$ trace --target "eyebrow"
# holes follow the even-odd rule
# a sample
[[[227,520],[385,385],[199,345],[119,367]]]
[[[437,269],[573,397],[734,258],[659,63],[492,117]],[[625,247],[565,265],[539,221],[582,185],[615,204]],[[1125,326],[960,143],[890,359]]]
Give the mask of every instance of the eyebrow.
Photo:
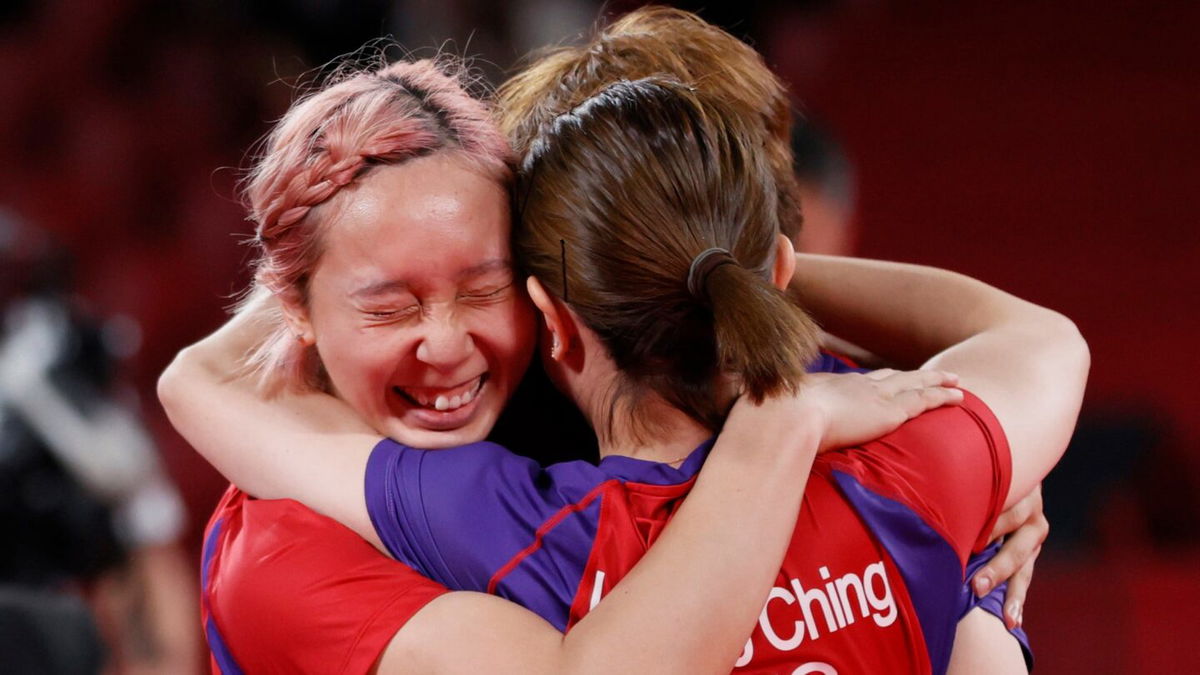
[[[401,280],[384,280],[367,285],[351,293],[353,298],[365,298],[376,297],[390,293],[408,291],[411,283]],[[495,271],[512,269],[511,259],[501,258],[494,258],[467,268],[455,275],[458,282],[473,279]]]

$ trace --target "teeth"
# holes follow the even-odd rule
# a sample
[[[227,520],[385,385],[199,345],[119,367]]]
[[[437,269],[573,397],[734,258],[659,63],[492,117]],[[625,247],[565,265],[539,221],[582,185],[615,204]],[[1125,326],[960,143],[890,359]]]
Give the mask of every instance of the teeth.
[[[439,411],[454,410],[470,403],[476,398],[483,382],[477,380],[474,386],[458,394],[451,396],[444,394],[435,396],[419,391],[397,390],[407,394],[410,398],[422,407],[430,407]]]

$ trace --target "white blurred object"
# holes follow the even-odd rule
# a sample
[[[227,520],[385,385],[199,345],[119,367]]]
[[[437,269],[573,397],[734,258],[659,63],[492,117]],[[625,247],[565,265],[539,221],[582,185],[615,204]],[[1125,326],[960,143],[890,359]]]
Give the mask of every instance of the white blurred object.
[[[154,444],[134,413],[106,398],[96,397],[83,412],[67,398],[51,379],[50,370],[63,351],[70,334],[70,320],[65,308],[48,300],[34,299],[15,304],[4,317],[5,330],[0,341],[0,407],[21,418],[62,465],[84,488],[115,507],[118,529],[132,546],[171,541],[182,531],[184,516],[182,501],[163,473]]]

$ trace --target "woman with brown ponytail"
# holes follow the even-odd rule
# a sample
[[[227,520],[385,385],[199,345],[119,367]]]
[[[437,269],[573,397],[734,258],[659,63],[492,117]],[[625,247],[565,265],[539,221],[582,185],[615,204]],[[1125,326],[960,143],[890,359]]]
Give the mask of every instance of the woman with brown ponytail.
[[[790,244],[777,232],[770,168],[757,150],[758,135],[732,108],[678,83],[653,78],[611,85],[545,125],[532,141],[519,174],[517,201],[523,207],[515,247],[530,275],[530,295],[543,314],[554,350],[547,368],[562,390],[578,402],[610,447],[632,447],[663,460],[679,448],[663,444],[716,429],[711,418],[738,388],[753,398],[794,385],[805,357],[777,339],[807,322],[775,289],[792,277]],[[755,634],[738,663],[752,672],[929,672],[942,672],[948,666],[966,557],[984,542],[1000,509],[1022,497],[1058,459],[1073,426],[1087,369],[1087,349],[1068,320],[970,281],[914,267],[890,270],[907,293],[937,291],[925,316],[898,315],[886,299],[885,270],[863,262],[845,289],[817,288],[818,294],[860,314],[851,319],[894,334],[909,321],[943,330],[945,305],[971,310],[978,333],[955,344],[926,343],[928,367],[952,366],[973,393],[961,408],[930,412],[876,443],[818,458],[792,545]],[[603,571],[605,585],[621,575],[620,542],[636,536],[614,524],[617,534],[602,532],[587,569]],[[654,519],[631,502],[632,523]]]

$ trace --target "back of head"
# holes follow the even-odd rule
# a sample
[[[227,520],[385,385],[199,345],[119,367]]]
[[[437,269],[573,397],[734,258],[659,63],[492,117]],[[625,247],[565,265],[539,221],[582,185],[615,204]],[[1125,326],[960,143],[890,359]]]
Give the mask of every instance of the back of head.
[[[575,107],[613,82],[663,75],[679,80],[723,101],[748,118],[759,119],[767,131],[767,140],[763,147],[779,193],[780,225],[786,235],[793,236],[801,221],[789,139],[792,116],[787,89],[752,48],[726,32],[685,11],[660,7],[647,7],[632,12],[604,29],[582,46],[556,48],[543,53],[499,89],[497,99],[499,122],[518,156],[523,156],[541,128],[556,116]]]
[[[255,285],[271,290],[284,302],[307,303],[307,283],[321,257],[323,228],[340,206],[336,198],[343,188],[367,176],[373,168],[439,152],[453,152],[500,183],[511,179],[511,155],[506,141],[493,122],[487,106],[466,91],[462,69],[452,62],[422,61],[383,63],[372,69],[344,68],[317,90],[297,100],[272,130],[245,184],[245,196],[256,231],[259,254],[255,270]],[[268,390],[283,385],[321,385],[315,350],[303,348],[288,332],[281,315],[272,319],[274,334],[251,355],[249,365],[260,372]]]
[[[719,381],[730,375],[754,398],[795,388],[815,351],[816,329],[809,318],[769,282],[779,239],[778,196],[771,167],[762,156],[762,126],[725,104],[676,81],[660,77],[614,83],[548,123],[532,141],[517,176],[516,207],[521,210],[514,241],[521,263],[552,293],[563,299],[603,342],[622,375],[621,393],[634,396],[626,408],[638,410],[636,397],[651,391],[712,430],[720,427],[730,401]]]

